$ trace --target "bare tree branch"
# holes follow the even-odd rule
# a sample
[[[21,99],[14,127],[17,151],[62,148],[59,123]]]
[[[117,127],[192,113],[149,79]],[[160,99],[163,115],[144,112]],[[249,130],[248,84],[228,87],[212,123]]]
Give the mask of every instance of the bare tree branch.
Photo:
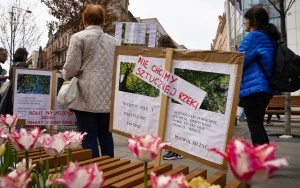
[[[38,24],[37,18],[37,14],[29,13],[26,11],[31,9],[29,7],[36,7],[36,3],[32,1],[18,0],[13,0],[7,1],[2,3],[3,0],[1,0],[0,9],[1,10],[0,15],[0,26],[1,30],[0,35],[0,45],[7,49],[8,51],[14,53],[12,48],[12,44],[14,44],[14,51],[20,47],[25,47],[30,53],[39,47],[41,39],[43,32]],[[12,27],[15,32],[12,32]],[[13,33],[16,33],[12,36],[12,35]]]
[[[295,2],[295,0],[290,0],[288,4],[288,6],[286,6],[285,15],[287,13]]]

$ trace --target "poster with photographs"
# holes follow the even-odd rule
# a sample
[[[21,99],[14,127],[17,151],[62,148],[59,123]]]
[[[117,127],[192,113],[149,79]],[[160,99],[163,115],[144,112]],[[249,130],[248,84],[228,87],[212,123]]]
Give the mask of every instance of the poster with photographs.
[[[56,73],[56,71],[47,71],[30,69],[26,69],[14,68],[14,74],[13,111],[14,114],[19,114],[21,124],[32,125],[74,125],[76,120],[75,116],[73,112],[69,111],[68,107],[63,105],[59,104],[56,97],[58,92],[60,88],[63,83],[63,79],[61,73]]]
[[[26,112],[29,110],[50,110],[51,108],[52,76],[52,72],[48,71],[44,71],[25,69],[15,69],[15,75],[14,79],[15,79],[14,89],[13,112],[15,114],[19,114],[21,119],[26,119]]]
[[[116,22],[115,33],[115,38],[117,39],[118,45],[139,45],[143,46],[154,47],[156,46],[157,28],[157,24],[147,23],[142,23],[122,22]]]
[[[114,102],[114,109],[113,115],[114,129],[130,134],[142,135],[143,134],[149,133],[157,135],[160,105],[161,98],[161,94],[160,90],[151,85],[139,78],[135,75],[133,73],[138,57],[134,56],[124,56],[120,55],[117,60],[116,69],[116,78],[114,91],[115,95]],[[164,59],[158,58],[150,58],[158,64],[162,66],[164,63]]]
[[[170,150],[189,158],[193,159],[209,166],[221,169],[226,169],[227,167],[223,159],[218,155],[209,151],[209,148],[217,148],[224,151],[226,146],[233,134],[235,120],[236,116],[238,97],[244,54],[235,52],[213,51],[206,51],[136,47],[117,46],[115,54],[115,59],[111,115],[111,129],[116,133],[130,137],[132,135],[143,135],[149,133],[159,136],[166,142],[171,143]]]
[[[55,119],[59,122],[55,125],[75,125],[76,118],[74,112],[70,111],[68,107],[68,106],[60,104],[57,99],[57,97],[59,90],[61,87],[64,81],[64,80],[61,73],[55,73],[56,75],[55,80],[56,78],[56,86],[54,89],[55,96],[54,99],[54,110],[56,113]]]
[[[229,121],[231,113],[231,108],[233,100],[232,96],[234,91],[234,87],[236,74],[236,68],[234,64],[215,63],[187,61],[173,60],[173,70],[174,74],[206,92],[206,95],[198,110],[192,110],[186,107],[179,102],[173,99],[170,99],[167,117],[167,126],[165,134],[165,141],[172,143],[172,147],[173,147],[210,161],[220,164],[222,163],[222,158],[218,155],[207,150],[210,148],[218,148],[223,150],[226,145],[226,139],[229,126]]]

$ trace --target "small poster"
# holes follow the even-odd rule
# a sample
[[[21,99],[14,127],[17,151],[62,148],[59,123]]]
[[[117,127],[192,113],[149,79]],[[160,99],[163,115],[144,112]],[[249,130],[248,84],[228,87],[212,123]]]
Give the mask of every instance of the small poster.
[[[161,94],[160,90],[140,79],[132,73],[136,64],[138,57],[125,56],[118,56],[117,71],[116,73],[118,82],[116,82],[115,90],[115,94],[114,109],[116,109],[113,116],[114,120],[115,128],[121,131],[125,132],[129,134],[135,134],[140,135],[150,133],[157,135],[158,124],[160,108],[160,100]],[[164,61],[163,59],[155,58],[150,58],[151,60],[160,65],[163,65]]]
[[[15,80],[14,89],[13,112],[15,114],[19,114],[21,119],[26,119],[26,111],[31,110],[51,110],[51,97],[52,87],[51,83],[52,79],[52,72],[48,71],[42,71],[26,69],[15,69]]]
[[[146,30],[146,24],[136,23],[126,23],[125,38],[125,43],[130,44],[145,44]]]
[[[205,91],[206,91],[206,95],[200,106],[198,111],[187,108],[176,100],[170,99],[167,117],[167,127],[165,137],[166,141],[172,143],[173,147],[184,151],[198,157],[220,164],[222,163],[222,157],[207,150],[207,149],[215,147],[215,148],[224,149],[226,145],[227,130],[229,129],[229,120],[231,113],[231,108],[233,100],[232,96],[235,82],[235,74],[236,68],[234,64],[227,64],[203,62],[199,62],[175,60],[173,62],[173,70],[174,74]]]
[[[75,125],[75,121],[76,119],[74,113],[69,110],[67,106],[61,105],[57,100],[57,94],[64,80],[63,79],[61,73],[57,73],[53,71],[46,71],[30,69],[25,69],[15,68],[14,85],[14,91],[13,114],[20,114],[20,120],[25,122],[26,125]]]
[[[139,45],[151,47],[155,47],[156,46],[157,32],[157,24],[138,23],[130,22],[116,22],[115,33],[115,37],[118,41],[118,45]]]

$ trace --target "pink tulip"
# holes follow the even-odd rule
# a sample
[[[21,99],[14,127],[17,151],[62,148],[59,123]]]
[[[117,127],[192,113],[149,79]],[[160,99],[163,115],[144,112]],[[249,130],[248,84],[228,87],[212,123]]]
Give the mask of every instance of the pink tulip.
[[[70,131],[65,131],[65,132],[61,134],[66,138],[66,140],[70,141],[70,143],[64,148],[67,149],[76,149],[81,143],[84,138],[84,136],[88,133],[85,133],[81,134],[80,132]]]
[[[164,176],[162,175],[158,176],[157,177],[155,173],[151,173],[150,176],[152,188],[191,188],[186,180],[184,175],[180,174],[179,174],[172,176]]]
[[[59,133],[52,136],[48,135],[44,135],[43,140],[43,142],[41,146],[46,152],[48,155],[52,157],[57,156],[64,152],[65,147],[71,142],[69,141],[67,141],[63,135],[61,134],[63,133]]]
[[[21,161],[16,165],[16,169],[13,169],[19,174],[20,174],[26,171],[27,171],[26,166],[26,159],[24,158],[23,157],[22,161]],[[32,163],[32,159],[29,159],[29,166],[28,170],[29,172],[37,165],[33,164]]]
[[[4,142],[5,144],[8,139],[8,135],[6,133],[6,128],[7,127],[4,126],[0,127],[0,145],[4,144]]]
[[[62,177],[57,179],[48,179],[46,184],[48,185],[53,184],[63,184],[70,188],[75,188],[73,187],[80,188],[98,188],[102,187],[103,183],[104,183],[103,172],[99,170],[97,164],[92,164],[88,166],[82,167],[78,167],[80,166],[76,163],[71,162],[62,174]]]
[[[20,131],[14,130],[12,130],[11,135],[10,133],[9,138],[12,143],[14,147],[17,151],[23,151],[21,152],[31,151],[35,149],[40,145],[39,140],[42,135],[44,131],[45,130],[41,130],[37,127],[30,131],[23,128],[20,129]]]
[[[2,115],[2,114],[0,115],[1,123],[6,126],[12,128],[10,127],[15,127],[18,120],[20,116],[21,115],[15,115],[17,114],[12,115],[8,114],[6,115]]]
[[[128,139],[128,147],[132,153],[133,153],[136,158],[144,162],[148,162],[153,161],[161,150],[169,145],[168,143],[162,143],[160,138],[158,137],[156,137],[150,134],[147,134],[143,136],[138,136],[134,135],[133,134],[132,139]]]
[[[27,185],[31,180],[29,176],[29,172],[27,171],[20,173],[20,174],[16,172],[16,169],[8,174],[3,176],[0,176],[0,188],[26,188],[27,186]]]
[[[283,166],[288,166],[287,158],[275,159],[275,152],[278,146],[274,143],[266,144],[258,146],[253,146],[245,140],[241,139],[232,139],[228,145],[226,153],[218,149],[214,148],[210,150],[215,152],[223,156],[228,162],[232,171],[236,178],[248,184],[254,184],[263,182],[267,179],[279,168]]]

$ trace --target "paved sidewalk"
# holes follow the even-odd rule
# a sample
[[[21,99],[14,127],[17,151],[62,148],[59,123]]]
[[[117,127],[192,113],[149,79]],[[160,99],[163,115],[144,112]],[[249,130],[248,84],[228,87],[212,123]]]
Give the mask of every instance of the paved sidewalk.
[[[280,169],[268,180],[264,184],[258,185],[253,186],[253,188],[279,188],[283,187],[290,188],[296,188],[300,187],[300,120],[293,117],[292,126],[292,134],[298,136],[298,138],[287,139],[283,139],[273,136],[269,136],[270,140],[276,142],[279,146],[277,153],[277,157],[285,157],[289,158],[289,166]],[[127,147],[126,138],[122,136],[114,134],[115,150],[115,157],[125,159],[129,159],[132,161],[136,161],[135,157],[131,153]],[[185,158],[181,159],[167,161],[162,159],[161,163],[172,163],[174,167],[180,166],[181,165],[188,166],[191,171],[197,168],[204,168],[208,170],[208,177],[218,170],[214,169],[195,161]],[[234,137],[242,137],[250,140],[250,136],[249,131],[245,122],[239,123],[235,126]],[[274,116],[273,126],[266,126],[266,129],[269,135],[279,134],[283,133],[283,122],[276,122],[275,118]],[[233,180],[233,176],[230,171],[227,176],[227,181]]]

